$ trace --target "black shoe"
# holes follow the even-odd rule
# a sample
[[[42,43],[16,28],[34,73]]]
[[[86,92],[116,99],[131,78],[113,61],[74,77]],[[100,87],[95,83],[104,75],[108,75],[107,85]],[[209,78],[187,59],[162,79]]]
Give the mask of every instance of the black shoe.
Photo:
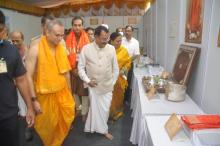
[[[33,129],[31,128],[26,128],[25,131],[25,140],[28,141],[32,141],[34,136],[33,131]]]

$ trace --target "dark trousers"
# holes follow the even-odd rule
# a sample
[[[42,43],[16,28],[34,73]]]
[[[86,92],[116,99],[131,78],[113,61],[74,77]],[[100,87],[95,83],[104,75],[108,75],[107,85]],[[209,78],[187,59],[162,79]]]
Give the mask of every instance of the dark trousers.
[[[129,71],[128,72],[127,80],[128,82],[128,86],[125,92],[125,97],[124,101],[128,103],[130,103],[132,91],[131,88],[131,82],[133,74],[133,63],[131,63],[131,67]]]
[[[18,142],[17,146],[27,146],[27,141],[26,143],[25,134],[27,129],[26,126],[27,128],[26,118],[24,117],[19,117],[18,124],[18,132],[19,130],[18,138]]]
[[[3,146],[18,146],[18,118],[17,116],[14,116],[7,119],[3,120],[0,121],[0,145]]]

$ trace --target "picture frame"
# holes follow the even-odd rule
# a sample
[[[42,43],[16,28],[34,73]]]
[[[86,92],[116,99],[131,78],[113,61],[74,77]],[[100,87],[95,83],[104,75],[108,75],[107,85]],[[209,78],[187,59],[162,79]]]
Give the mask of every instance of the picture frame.
[[[128,17],[128,24],[131,24],[129,25],[133,24],[137,24],[137,17]]]
[[[192,73],[192,69],[195,68],[196,63],[198,59],[200,52],[201,49],[197,47],[185,45],[180,45],[180,47],[177,55],[176,62],[175,62],[172,74],[172,77],[174,81],[180,84],[187,86],[189,79]]]
[[[173,140],[174,137],[183,129],[182,126],[180,119],[179,119],[175,113],[173,113],[169,118],[165,124],[164,127],[171,141],[172,140]]]
[[[202,38],[203,23],[204,11],[204,0],[187,0],[186,20],[185,31],[185,42],[192,43],[201,44]]]
[[[98,25],[98,18],[90,18],[90,25]]]

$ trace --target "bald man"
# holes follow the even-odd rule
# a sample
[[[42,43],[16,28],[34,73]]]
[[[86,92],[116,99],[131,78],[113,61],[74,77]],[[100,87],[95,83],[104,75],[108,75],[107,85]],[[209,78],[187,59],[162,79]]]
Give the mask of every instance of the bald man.
[[[25,62],[25,53],[27,49],[27,48],[24,43],[24,37],[23,33],[17,30],[16,30],[12,32],[11,31],[10,37],[12,44],[16,46],[19,51],[19,53],[22,59],[23,63]],[[18,93],[18,98],[19,114],[20,116],[25,117],[26,115],[26,106],[19,92]]]
[[[22,32],[16,30],[12,32],[11,31],[10,38],[11,40],[13,45],[15,45],[18,49],[21,57],[24,62],[25,57],[25,53],[27,49],[26,45],[24,43],[24,36]]]
[[[24,120],[26,116],[27,110],[26,104],[25,103],[19,91],[17,89],[18,98],[18,102],[19,112],[18,114],[21,118],[19,125],[19,129],[21,132],[21,134],[19,136],[19,144],[20,146],[24,146],[25,144],[25,138],[28,141],[32,139],[33,137],[32,129],[28,128],[26,128],[26,125]],[[25,63],[25,58],[27,50],[27,46],[24,43],[24,36],[22,32],[17,30],[14,31],[10,33],[10,38],[12,43],[18,50],[23,62],[24,65]]]

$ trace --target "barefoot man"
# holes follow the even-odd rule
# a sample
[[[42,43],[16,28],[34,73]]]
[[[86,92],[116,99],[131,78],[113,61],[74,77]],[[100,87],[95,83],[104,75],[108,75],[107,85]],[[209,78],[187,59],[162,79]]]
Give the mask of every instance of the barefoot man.
[[[79,61],[78,66],[79,76],[84,82],[88,84],[89,88],[90,107],[84,130],[86,132],[92,132],[90,133],[96,132],[102,134],[107,138],[111,140],[114,138],[108,131],[108,127],[107,123],[109,115],[110,108],[112,97],[112,93],[114,85],[118,77],[119,71],[118,66],[115,49],[113,46],[108,44],[108,40],[109,36],[107,27],[100,26],[95,29],[95,41],[83,47],[81,52]]]

